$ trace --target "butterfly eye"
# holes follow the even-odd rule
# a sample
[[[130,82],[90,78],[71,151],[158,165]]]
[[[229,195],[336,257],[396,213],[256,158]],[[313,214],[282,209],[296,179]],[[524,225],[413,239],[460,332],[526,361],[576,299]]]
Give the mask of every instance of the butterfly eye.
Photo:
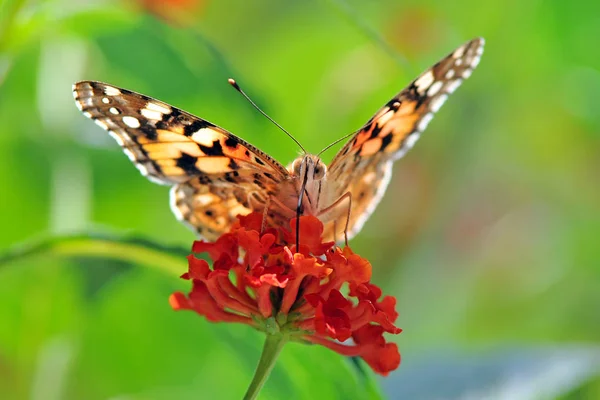
[[[297,176],[301,176],[300,175],[302,164],[303,159],[301,157],[296,159],[295,159],[292,164],[292,169],[293,173]]]
[[[326,172],[326,168],[324,164],[320,162],[319,162],[315,165],[314,170],[314,175],[313,179],[316,180],[320,180],[324,177]]]

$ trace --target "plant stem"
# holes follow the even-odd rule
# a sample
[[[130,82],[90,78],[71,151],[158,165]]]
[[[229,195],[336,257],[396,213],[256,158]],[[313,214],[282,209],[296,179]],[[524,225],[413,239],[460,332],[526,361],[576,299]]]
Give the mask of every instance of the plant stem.
[[[147,241],[140,241],[117,238],[104,238],[82,235],[76,236],[64,236],[52,238],[23,246],[16,246],[6,254],[0,254],[0,268],[12,262],[34,257],[93,257],[118,260],[156,268],[170,275],[177,276],[185,269],[185,257],[188,252],[184,250],[166,249]]]
[[[259,393],[270,374],[275,364],[280,352],[287,341],[287,337],[279,333],[277,334],[268,334],[265,342],[259,363],[257,367],[252,381],[244,397],[244,400],[252,400],[256,399]]]

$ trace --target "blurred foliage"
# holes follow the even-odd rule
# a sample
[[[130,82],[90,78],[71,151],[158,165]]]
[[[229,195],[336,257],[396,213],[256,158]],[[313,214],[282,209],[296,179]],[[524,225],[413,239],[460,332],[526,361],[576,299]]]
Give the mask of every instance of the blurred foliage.
[[[100,80],[141,92],[195,113],[237,134],[286,163],[299,150],[225,82],[234,76],[257,103],[314,152],[358,127],[418,73],[468,39],[481,35],[488,41],[480,66],[433,120],[417,147],[398,163],[385,198],[352,246],[374,264],[374,280],[399,299],[402,365],[385,383],[388,397],[398,396],[397,384],[413,382],[410,398],[439,398],[432,395],[433,369],[421,366],[425,354],[452,351],[452,359],[475,357],[493,362],[492,354],[510,349],[528,355],[538,347],[597,349],[600,341],[600,184],[600,57],[596,48],[600,30],[600,1],[459,2],[326,0],[305,2],[263,0],[248,2],[198,0],[180,13],[163,14],[153,1],[0,0],[0,221],[0,248],[6,252],[25,240],[88,231],[131,234],[186,252],[194,236],[174,219],[168,207],[168,189],[143,180],[110,137],[77,112],[71,94],[71,84],[80,79]],[[212,325],[190,313],[173,313],[166,300],[171,292],[188,288],[171,269],[150,269],[123,250],[118,261],[79,254],[69,258],[49,250],[1,264],[0,275],[0,397],[9,399],[200,398],[241,398],[258,359],[262,338],[247,327]],[[260,398],[378,398],[378,394],[350,362],[324,349],[290,344]],[[600,362],[581,364],[576,380],[547,374],[536,381],[539,391],[494,391],[491,398],[600,399]],[[466,373],[459,397],[484,393],[477,373]],[[548,368],[566,364],[578,352],[542,362]],[[521,370],[504,360],[505,371],[515,374]],[[171,9],[191,2],[170,0]],[[402,380],[419,372],[419,379]],[[182,256],[180,270],[187,268]]]

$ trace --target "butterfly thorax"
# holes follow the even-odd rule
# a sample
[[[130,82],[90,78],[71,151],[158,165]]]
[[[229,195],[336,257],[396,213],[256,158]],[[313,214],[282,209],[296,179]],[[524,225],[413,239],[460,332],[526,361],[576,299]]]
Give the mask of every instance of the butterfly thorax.
[[[292,176],[293,184],[295,190],[294,203],[286,204],[289,207],[295,209],[301,198],[300,210],[302,215],[315,215],[318,213],[321,190],[326,178],[326,166],[318,156],[309,154],[305,154],[296,158],[290,166],[289,169]]]

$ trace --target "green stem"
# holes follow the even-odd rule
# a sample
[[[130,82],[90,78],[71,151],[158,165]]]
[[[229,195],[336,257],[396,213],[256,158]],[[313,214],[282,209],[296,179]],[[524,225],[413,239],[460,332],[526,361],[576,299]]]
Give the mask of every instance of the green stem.
[[[251,400],[256,399],[259,393],[270,374],[274,366],[280,352],[287,341],[287,336],[280,334],[268,334],[265,342],[260,360],[255,372],[253,379],[244,397],[244,400]]]
[[[90,235],[80,235],[76,236],[66,236],[47,239],[30,245],[15,247],[6,254],[0,254],[0,268],[12,262],[25,260],[30,258],[54,256],[59,257],[89,257],[118,260],[155,268],[171,275],[179,275],[186,267],[185,256],[190,253],[182,249],[173,249],[163,248],[151,242],[141,240],[103,237],[94,237]]]

